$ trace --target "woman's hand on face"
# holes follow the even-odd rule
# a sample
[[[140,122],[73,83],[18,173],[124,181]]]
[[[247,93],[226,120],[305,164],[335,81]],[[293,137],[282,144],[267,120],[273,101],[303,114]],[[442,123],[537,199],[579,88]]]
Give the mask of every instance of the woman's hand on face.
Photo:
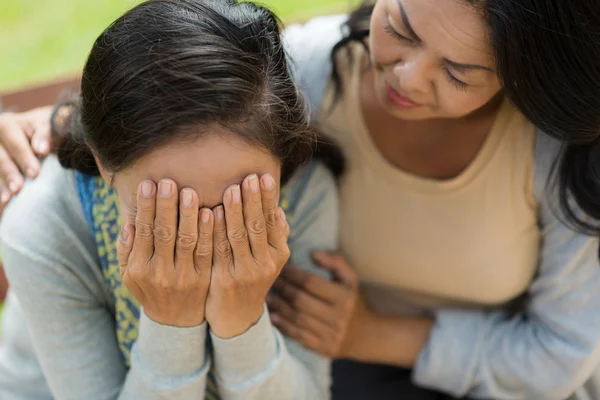
[[[212,332],[220,338],[230,338],[242,334],[258,321],[263,312],[265,299],[270,288],[289,258],[290,253],[287,243],[289,228],[282,209],[278,208],[278,195],[274,179],[268,174],[259,178],[255,175],[248,176],[241,186],[235,185],[226,190],[222,205],[214,209],[215,220],[213,236],[214,240],[213,267],[209,292],[206,308],[206,317]]]
[[[267,301],[269,306],[272,322],[286,335],[315,351],[331,358],[351,357],[354,350],[358,330],[370,314],[359,298],[357,277],[341,255],[329,253],[320,252],[313,255],[317,264],[333,273],[333,282],[290,265],[286,266],[274,285],[275,293],[269,294]]]
[[[0,209],[21,189],[24,182],[24,175],[30,178],[36,177],[40,169],[40,163],[38,158],[48,155],[50,148],[51,133],[50,120],[53,107],[42,107],[27,112],[19,113],[6,112],[0,114]]]
[[[213,244],[212,238],[214,221],[213,212],[209,209],[199,209],[197,193],[190,189],[183,189],[180,194],[174,181],[164,179],[157,185],[150,181],[143,181],[138,188],[135,227],[130,224],[123,225],[121,237],[118,243],[118,255],[124,284],[142,305],[147,316],[157,323],[179,327],[190,327],[200,325],[205,319],[205,307],[211,275]]]

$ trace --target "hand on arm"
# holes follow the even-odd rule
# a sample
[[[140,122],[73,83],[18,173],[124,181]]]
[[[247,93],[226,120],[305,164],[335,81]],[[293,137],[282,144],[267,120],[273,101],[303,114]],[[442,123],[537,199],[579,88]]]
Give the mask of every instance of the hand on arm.
[[[365,362],[381,363],[411,368],[427,340],[432,324],[432,319],[424,317],[390,317],[376,314],[368,310],[363,300],[359,297],[357,279],[351,268],[341,255],[325,253],[315,253],[315,260],[320,266],[333,272],[334,280],[330,281],[293,267],[285,267],[275,286],[277,293],[269,297],[269,305],[272,316],[273,323],[286,334],[296,339],[309,348],[333,358],[350,358]]]

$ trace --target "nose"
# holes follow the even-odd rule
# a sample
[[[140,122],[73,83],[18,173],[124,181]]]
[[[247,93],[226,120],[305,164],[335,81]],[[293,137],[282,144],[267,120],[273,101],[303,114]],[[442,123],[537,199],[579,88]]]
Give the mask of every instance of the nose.
[[[410,93],[426,93],[429,87],[428,68],[427,62],[419,56],[401,60],[397,62],[393,69],[393,73],[398,80],[403,91]]]

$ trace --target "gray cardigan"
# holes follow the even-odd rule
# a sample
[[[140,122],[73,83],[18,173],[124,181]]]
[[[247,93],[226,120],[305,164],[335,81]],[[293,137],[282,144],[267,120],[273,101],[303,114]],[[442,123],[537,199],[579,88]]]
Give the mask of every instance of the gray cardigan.
[[[141,313],[138,339],[133,347],[130,370],[125,367],[116,339],[113,299],[102,275],[95,242],[84,217],[76,189],[74,173],[61,168],[56,159],[52,157],[45,162],[39,178],[29,183],[5,211],[0,228],[4,263],[11,285],[3,319],[3,335],[0,350],[0,400],[70,399],[74,400],[127,399],[135,400],[172,399],[200,400],[204,398],[207,374],[211,364],[217,365],[215,375],[221,399],[293,399],[306,400],[329,399],[330,360],[317,354],[282,336],[271,324],[266,311],[256,325],[240,336],[227,340],[213,336],[205,323],[195,328],[176,328],[156,324]],[[315,250],[335,250],[337,246],[338,211],[335,184],[329,171],[319,164],[312,164],[296,174],[288,184],[292,260],[301,267],[319,274],[325,274],[313,264],[311,254]],[[213,351],[206,351],[206,340],[210,335]]]
[[[542,235],[538,273],[529,290],[530,298],[523,313],[515,316],[499,311],[441,309],[436,311],[436,322],[428,342],[414,368],[413,379],[418,384],[462,397],[466,395],[477,398],[544,400],[564,399],[572,395],[579,400],[600,400],[600,267],[598,261],[598,239],[573,232],[555,216],[557,193],[548,189],[546,184],[560,147],[558,142],[541,132],[537,132],[534,160],[534,190],[539,212],[539,223]],[[342,37],[341,26],[347,17],[342,15],[316,18],[304,25],[295,25],[288,28],[285,35],[290,55],[294,61],[292,71],[299,86],[309,101],[312,118],[318,118],[318,112],[331,76],[332,66],[330,56],[333,47]]]

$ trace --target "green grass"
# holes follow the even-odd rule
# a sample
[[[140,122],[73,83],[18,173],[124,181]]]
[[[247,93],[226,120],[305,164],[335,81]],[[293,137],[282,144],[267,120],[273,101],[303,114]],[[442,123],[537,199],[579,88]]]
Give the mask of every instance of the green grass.
[[[35,0],[0,0],[0,53],[2,57],[0,64],[0,92],[74,73],[81,70],[87,54],[94,40],[105,27],[121,14],[141,0],[51,0],[47,1]],[[348,9],[350,0],[264,0],[260,2],[269,6],[285,21],[304,19],[313,15],[324,14]]]

